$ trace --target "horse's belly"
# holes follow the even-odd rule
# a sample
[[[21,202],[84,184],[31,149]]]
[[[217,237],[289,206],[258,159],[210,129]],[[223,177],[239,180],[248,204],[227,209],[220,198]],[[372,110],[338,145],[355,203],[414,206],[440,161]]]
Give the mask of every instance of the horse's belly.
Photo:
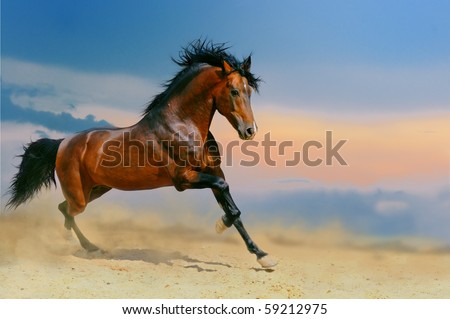
[[[163,168],[145,166],[147,167],[126,167],[104,168],[100,168],[93,174],[95,184],[102,185],[122,190],[139,190],[150,189],[173,185],[171,178],[168,176],[167,171]]]

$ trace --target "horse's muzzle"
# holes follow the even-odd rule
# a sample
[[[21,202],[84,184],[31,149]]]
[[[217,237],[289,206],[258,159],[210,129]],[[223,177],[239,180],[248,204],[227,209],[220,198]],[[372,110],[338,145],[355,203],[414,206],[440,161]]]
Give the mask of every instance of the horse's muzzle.
[[[239,136],[241,139],[246,140],[252,140],[256,134],[257,130],[257,126],[255,122],[254,122],[250,125],[245,125],[243,129],[242,130],[240,129],[238,130]]]

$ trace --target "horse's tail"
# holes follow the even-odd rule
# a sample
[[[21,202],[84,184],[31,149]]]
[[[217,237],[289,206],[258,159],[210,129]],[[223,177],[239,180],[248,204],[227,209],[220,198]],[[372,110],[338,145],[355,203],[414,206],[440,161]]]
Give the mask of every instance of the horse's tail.
[[[18,172],[13,178],[12,182],[9,189],[11,196],[6,205],[8,207],[15,208],[29,200],[38,193],[43,186],[50,188],[52,183],[56,186],[55,175],[56,157],[59,146],[63,139],[55,140],[54,139],[42,138],[23,147],[24,151],[21,164],[18,167]]]

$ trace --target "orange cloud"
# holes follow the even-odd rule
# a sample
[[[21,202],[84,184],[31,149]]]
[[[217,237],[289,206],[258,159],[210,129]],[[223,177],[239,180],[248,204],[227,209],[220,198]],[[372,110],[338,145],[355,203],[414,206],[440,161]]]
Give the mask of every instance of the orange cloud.
[[[294,110],[281,111],[278,107],[276,112],[265,111],[256,113],[259,129],[257,137],[258,146],[248,148],[259,155],[261,161],[254,167],[243,167],[241,160],[248,162],[251,157],[242,153],[242,149],[235,147],[232,151],[233,168],[227,169],[236,181],[245,184],[247,179],[255,180],[280,180],[290,178],[297,178],[318,181],[325,184],[367,186],[394,181],[444,181],[450,178],[450,116],[404,117],[368,119],[334,120],[310,116]],[[218,115],[213,122],[212,131],[218,141],[225,145],[237,138],[237,134],[225,120]],[[341,165],[334,157],[331,165],[325,165],[326,139],[326,131],[332,131],[332,148],[341,140],[348,140],[339,148],[339,153],[348,165]],[[303,156],[302,149],[307,141],[318,141],[323,147],[319,149],[317,143],[308,148],[309,160],[323,159],[320,165],[313,167],[306,165],[304,157],[296,166],[288,167],[285,162],[293,159],[295,151]],[[277,145],[270,148],[270,153],[266,153],[262,144],[265,135],[270,132],[270,139],[275,141]],[[284,155],[280,150],[279,144],[284,141],[292,141],[293,147],[284,147]],[[273,167],[263,159],[268,155],[277,164]]]

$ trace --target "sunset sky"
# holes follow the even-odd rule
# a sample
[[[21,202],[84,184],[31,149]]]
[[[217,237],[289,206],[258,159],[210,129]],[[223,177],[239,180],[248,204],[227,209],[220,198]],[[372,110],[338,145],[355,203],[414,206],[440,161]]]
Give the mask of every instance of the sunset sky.
[[[233,161],[223,167],[237,203],[249,220],[276,220],[286,224],[301,223],[315,228],[336,222],[353,231],[385,236],[421,236],[450,241],[450,3],[446,1],[226,1],[106,1],[95,0],[61,1],[3,0],[1,11],[1,56],[2,60],[1,117],[1,174],[2,208],[6,191],[23,144],[43,136],[58,138],[88,128],[108,125],[127,126],[136,122],[146,104],[180,68],[169,59],[177,56],[181,47],[200,37],[230,44],[232,53],[240,58],[252,53],[252,71],[263,79],[259,95],[252,96],[252,105],[259,128],[254,150],[262,160],[254,167],[243,166],[241,161],[249,160],[241,150],[242,142],[228,154]],[[190,191],[180,194],[172,190],[156,190],[146,192],[122,193],[117,191],[101,199],[141,210],[145,208],[155,211],[186,210],[209,216],[221,212],[208,191]],[[317,141],[325,147],[311,150],[310,159],[325,158],[326,131],[331,131],[334,145],[341,140],[346,140],[339,152],[348,165],[341,165],[335,160],[329,165],[307,166],[302,160],[298,165],[286,167],[286,163],[309,141]],[[211,130],[223,146],[238,139],[237,132],[217,113]],[[260,145],[267,133],[278,145],[283,141],[293,141],[283,156],[275,146],[270,154],[276,165],[271,166],[264,162],[264,148]]]

